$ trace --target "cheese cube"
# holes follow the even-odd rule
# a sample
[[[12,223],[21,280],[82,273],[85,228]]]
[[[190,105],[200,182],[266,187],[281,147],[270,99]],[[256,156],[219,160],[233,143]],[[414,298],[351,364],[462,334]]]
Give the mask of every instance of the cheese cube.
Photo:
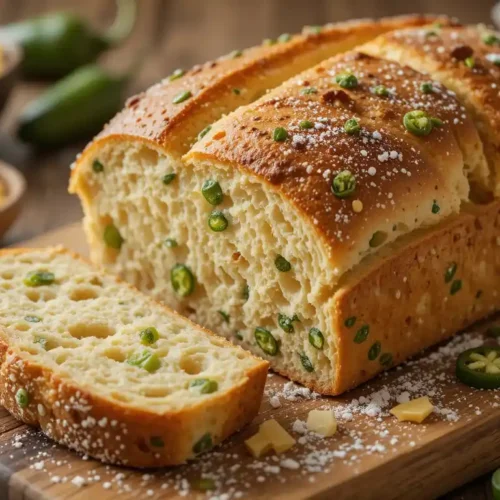
[[[286,451],[295,445],[296,441],[278,422],[272,419],[261,424],[259,432],[263,434],[271,442],[272,446],[276,453],[280,454]]]
[[[328,437],[332,436],[336,433],[337,429],[337,422],[335,416],[331,410],[311,410],[308,415],[307,422],[307,426],[308,430],[314,432],[323,436]]]
[[[267,436],[260,432],[259,432],[244,442],[245,444],[254,458],[259,458],[263,455],[269,452],[272,448],[271,441],[267,437]]]
[[[399,421],[410,421],[420,423],[431,414],[433,410],[433,406],[427,396],[418,398],[399,405],[391,409],[390,412],[397,417]]]

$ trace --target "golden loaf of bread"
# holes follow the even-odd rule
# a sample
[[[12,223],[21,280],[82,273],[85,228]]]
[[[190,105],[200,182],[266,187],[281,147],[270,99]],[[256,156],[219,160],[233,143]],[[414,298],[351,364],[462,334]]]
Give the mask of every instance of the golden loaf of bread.
[[[85,225],[93,260],[110,267],[129,281],[188,316],[270,361],[273,369],[324,394],[340,394],[498,308],[500,230],[497,175],[493,119],[484,103],[499,97],[489,95],[500,80],[493,56],[497,42],[487,45],[482,27],[463,28],[441,19],[430,26],[429,19],[401,18],[391,21],[338,25],[268,47],[246,51],[235,60],[207,65],[170,82],[164,82],[138,97],[90,144],[74,166],[70,189],[81,197],[85,213]],[[474,40],[474,64],[448,45],[465,34]],[[433,56],[424,57],[427,39],[432,40],[431,54],[447,53],[446,71],[432,70]],[[451,89],[452,72],[457,71],[465,90]],[[229,94],[249,96],[239,103]],[[309,38],[319,37],[311,50]],[[414,35],[420,42],[405,43]]]

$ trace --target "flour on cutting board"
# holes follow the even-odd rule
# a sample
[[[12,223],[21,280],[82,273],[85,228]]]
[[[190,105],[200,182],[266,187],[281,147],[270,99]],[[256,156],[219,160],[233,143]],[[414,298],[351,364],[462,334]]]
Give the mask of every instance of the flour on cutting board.
[[[30,468],[46,473],[48,483],[67,483],[77,490],[97,485],[104,490],[146,498],[160,498],[166,490],[175,490],[180,497],[205,490],[207,498],[226,500],[241,498],[249,494],[256,483],[279,484],[288,482],[294,478],[314,483],[322,473],[335,474],[337,467],[348,467],[354,475],[360,473],[363,459],[368,455],[392,456],[403,450],[417,447],[429,425],[460,425],[482,412],[479,406],[463,411],[466,392],[472,390],[457,383],[454,374],[454,366],[457,355],[466,349],[484,344],[485,339],[482,335],[465,333],[417,359],[410,361],[343,397],[327,398],[270,373],[266,389],[266,397],[258,421],[274,418],[297,440],[297,444],[289,451],[280,455],[271,454],[258,459],[252,458],[241,444],[242,439],[231,440],[191,464],[153,473],[145,473],[104,465],[84,457],[93,465],[83,472],[81,467],[74,467],[74,457],[36,431],[30,429],[15,433],[10,441],[0,447],[0,453],[17,462],[25,456]],[[388,411],[394,406],[422,396],[428,396],[434,407],[434,412],[424,424],[397,423]],[[307,430],[306,423],[308,412],[313,409],[332,410],[338,422],[338,431],[333,437],[324,438]],[[482,391],[487,406],[496,407],[500,406],[500,391]],[[256,429],[245,429],[242,434],[246,440]]]

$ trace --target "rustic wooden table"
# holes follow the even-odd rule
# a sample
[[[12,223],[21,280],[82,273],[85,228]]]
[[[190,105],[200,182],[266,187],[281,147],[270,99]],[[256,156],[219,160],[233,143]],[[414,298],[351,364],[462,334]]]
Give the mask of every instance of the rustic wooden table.
[[[304,24],[318,24],[358,17],[370,17],[415,12],[434,12],[457,16],[465,22],[489,22],[494,0],[415,0],[408,2],[397,0],[237,0],[141,0],[139,21],[133,35],[125,45],[104,57],[102,62],[116,70],[125,69],[134,55],[145,48],[150,51],[130,90],[130,94],[143,89],[178,67],[187,67],[228,52],[233,49],[257,44],[264,38],[286,32],[299,31]],[[22,215],[0,245],[8,245],[81,218],[81,210],[76,199],[67,194],[69,165],[84,144],[77,144],[57,152],[40,154],[25,147],[13,138],[18,114],[27,102],[43,90],[44,84],[23,83],[16,89],[0,122],[0,158],[17,166],[28,178],[28,191]],[[52,10],[71,9],[84,15],[98,26],[106,26],[113,15],[113,2],[109,0],[0,0],[0,24],[6,23]],[[448,495],[447,499],[482,499],[491,498],[489,474]]]

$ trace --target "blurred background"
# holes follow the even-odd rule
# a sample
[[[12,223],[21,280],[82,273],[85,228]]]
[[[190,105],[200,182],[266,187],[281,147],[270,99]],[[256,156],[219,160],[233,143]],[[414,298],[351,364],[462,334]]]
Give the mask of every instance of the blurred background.
[[[10,218],[16,221],[0,240],[0,246],[12,244],[74,221],[81,217],[79,202],[67,193],[69,166],[86,142],[86,138],[73,139],[70,133],[63,144],[50,144],[48,150],[44,135],[56,119],[67,132],[74,125],[84,136],[90,133],[84,129],[115,110],[126,97],[147,87],[178,68],[185,68],[240,48],[260,43],[264,38],[275,37],[282,33],[300,31],[303,26],[363,17],[375,17],[416,12],[446,13],[468,23],[490,23],[494,0],[213,0],[138,0],[136,16],[129,5],[133,0],[122,0],[121,26],[114,26],[112,41],[91,47],[95,54],[99,53],[97,74],[78,75],[79,80],[65,86],[84,95],[89,89],[99,93],[99,85],[108,86],[109,98],[104,94],[95,99],[102,116],[94,118],[92,106],[62,107],[50,123],[38,120],[41,113],[53,104],[54,96],[42,95],[67,72],[71,73],[72,68],[57,68],[57,64],[81,56],[66,54],[56,43],[84,46],[98,33],[106,33],[116,18],[118,8],[113,0],[0,0],[0,48],[16,37],[29,45],[31,64],[16,73],[18,77],[0,118],[0,161],[10,163],[23,173],[27,181],[26,195]],[[56,17],[47,25],[25,23],[14,29],[6,25],[57,11],[73,12],[76,18]],[[2,73],[8,72],[9,63],[0,67],[0,101],[7,93],[2,87]],[[39,50],[40,35],[50,47],[41,56]],[[23,123],[22,134],[29,145],[17,138],[20,122]],[[120,76],[128,74],[126,81],[113,79],[106,72]],[[56,101],[68,89],[58,88]],[[56,65],[53,74],[48,74],[51,64]],[[82,113],[83,108],[91,114]]]

